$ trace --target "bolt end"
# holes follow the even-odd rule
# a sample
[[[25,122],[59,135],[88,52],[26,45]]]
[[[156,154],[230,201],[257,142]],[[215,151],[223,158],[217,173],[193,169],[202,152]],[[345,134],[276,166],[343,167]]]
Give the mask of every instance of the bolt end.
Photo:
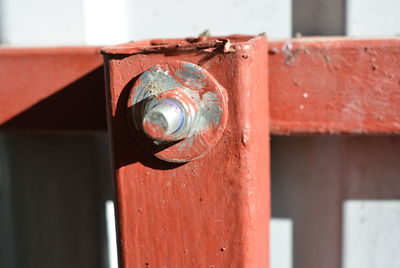
[[[152,100],[148,105],[148,109],[145,110],[144,116],[142,122],[143,131],[144,131],[146,135],[155,140],[164,141],[171,141],[178,140],[180,137],[182,127],[185,120],[186,114],[180,103],[177,100],[171,99]]]
[[[167,121],[163,115],[159,113],[151,113],[150,115],[146,115],[144,119],[143,120],[143,129],[147,136],[151,137],[152,139],[159,140],[163,140],[167,139],[168,122]]]

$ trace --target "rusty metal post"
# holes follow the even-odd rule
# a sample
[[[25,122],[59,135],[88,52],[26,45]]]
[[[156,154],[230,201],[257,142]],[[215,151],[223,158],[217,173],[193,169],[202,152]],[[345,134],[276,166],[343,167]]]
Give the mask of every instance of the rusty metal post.
[[[230,36],[217,38],[174,40],[157,40],[125,44],[104,49],[110,137],[112,142],[117,195],[118,221],[121,262],[125,268],[140,267],[171,267],[175,268],[200,267],[225,267],[262,268],[269,267],[269,234],[270,202],[269,179],[269,130],[267,41],[265,36]]]

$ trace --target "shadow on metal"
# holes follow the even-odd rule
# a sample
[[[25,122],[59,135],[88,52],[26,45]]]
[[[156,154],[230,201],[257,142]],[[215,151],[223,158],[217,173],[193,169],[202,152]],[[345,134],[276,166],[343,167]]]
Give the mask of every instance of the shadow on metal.
[[[52,95],[40,101],[11,119],[0,125],[0,131],[38,131],[42,132],[51,131],[103,131],[107,130],[104,79],[103,65],[99,67],[61,89]]]

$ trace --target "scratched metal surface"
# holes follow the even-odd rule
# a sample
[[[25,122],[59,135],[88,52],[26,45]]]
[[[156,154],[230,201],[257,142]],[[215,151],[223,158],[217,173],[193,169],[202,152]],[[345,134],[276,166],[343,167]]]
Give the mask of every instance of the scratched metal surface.
[[[132,117],[132,122],[136,127],[131,129],[135,137],[145,150],[152,152],[159,158],[171,162],[185,162],[199,158],[203,156],[214,147],[221,137],[225,128],[228,117],[228,110],[227,106],[228,98],[226,91],[211,74],[199,66],[188,62],[180,61],[169,61],[162,64],[158,64],[143,72],[134,83],[127,104],[128,111],[131,111]],[[164,99],[176,99],[185,107],[190,116],[190,124],[187,135],[183,138],[178,138],[173,144],[156,142],[142,134],[142,123],[143,111],[146,104],[152,98],[161,100]],[[152,132],[158,131],[147,124],[147,128]],[[163,145],[163,150],[156,152],[161,145]]]

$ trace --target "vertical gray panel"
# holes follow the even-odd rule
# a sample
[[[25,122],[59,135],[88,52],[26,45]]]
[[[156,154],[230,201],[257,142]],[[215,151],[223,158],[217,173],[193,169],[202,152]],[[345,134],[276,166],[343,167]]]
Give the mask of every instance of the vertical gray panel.
[[[279,137],[273,136],[271,145],[272,157],[272,217],[287,218],[293,221],[294,268],[340,268],[342,261],[342,227],[343,203],[347,200],[361,200],[400,199],[400,137],[340,137],[336,136],[324,137]],[[376,254],[370,251],[369,255]]]
[[[6,153],[5,140],[5,135],[0,134],[0,239],[0,267],[8,267],[12,268],[16,267],[16,252],[14,234],[14,227],[11,199],[11,191],[10,186],[11,180],[9,172],[9,167],[8,158]]]
[[[341,209],[340,200],[340,181],[341,149],[341,140],[337,138],[325,137],[279,137],[273,136],[271,145],[272,159],[272,217],[292,219],[293,225],[293,263],[295,268],[340,268],[340,238]]]
[[[345,35],[345,0],[292,0],[293,9],[292,10],[292,28],[294,34],[299,33],[306,36],[315,35]]]
[[[106,198],[112,195],[112,187],[108,185],[111,180],[105,134],[67,135],[46,135],[8,134],[3,136],[2,161],[7,163],[10,199],[12,211],[13,235],[17,255],[15,267],[22,268],[39,267],[43,268],[58,267],[105,267],[105,242],[104,203]]]

